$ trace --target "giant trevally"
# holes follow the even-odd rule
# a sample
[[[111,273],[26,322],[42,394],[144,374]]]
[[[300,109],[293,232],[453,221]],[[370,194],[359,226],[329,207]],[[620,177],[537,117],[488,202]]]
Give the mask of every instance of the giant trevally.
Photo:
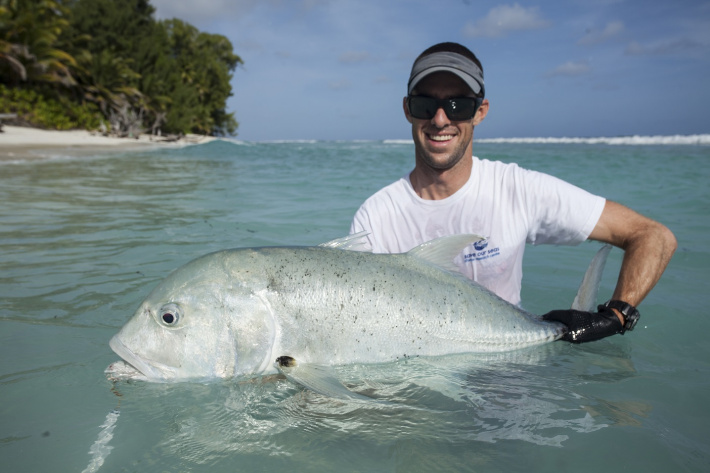
[[[110,376],[162,382],[256,376],[281,372],[292,380],[320,392],[337,397],[350,397],[347,390],[331,378],[327,366],[388,362],[415,356],[431,356],[475,352],[503,352],[550,342],[563,336],[565,326],[545,321],[509,303],[456,272],[455,257],[468,245],[482,238],[475,235],[456,235],[428,242],[404,254],[375,254],[344,249],[355,244],[356,236],[313,247],[271,247],[225,250],[204,255],[175,270],[148,295],[131,319],[110,341],[111,348],[125,361],[113,363],[107,370]],[[600,278],[586,276],[577,299],[594,301]],[[606,258],[606,252],[593,261],[587,273],[599,275]],[[590,310],[577,304],[576,309]]]

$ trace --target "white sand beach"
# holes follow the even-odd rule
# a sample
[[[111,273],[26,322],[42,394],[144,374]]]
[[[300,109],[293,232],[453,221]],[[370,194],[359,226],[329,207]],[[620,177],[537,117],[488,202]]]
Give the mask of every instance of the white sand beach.
[[[211,136],[193,135],[187,135],[177,140],[168,140],[163,137],[154,137],[150,135],[142,135],[138,138],[122,138],[103,136],[99,133],[82,130],[60,131],[4,125],[0,134],[0,160],[15,159],[25,159],[45,155],[47,151],[64,150],[68,151],[72,154],[81,154],[85,152],[118,151],[149,147],[179,147],[191,144],[204,143],[217,139]]]

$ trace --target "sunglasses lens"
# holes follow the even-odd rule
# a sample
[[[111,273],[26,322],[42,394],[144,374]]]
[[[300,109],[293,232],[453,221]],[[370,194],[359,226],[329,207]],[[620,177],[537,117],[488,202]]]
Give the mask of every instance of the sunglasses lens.
[[[429,97],[411,96],[409,99],[409,111],[412,116],[419,119],[430,119],[435,116],[437,109],[437,100]]]
[[[457,98],[448,100],[448,106],[444,108],[449,119],[454,120],[470,120],[475,114],[477,107],[476,99],[470,98]]]
[[[431,119],[435,116],[438,109],[443,108],[448,118],[452,120],[470,120],[475,114],[477,109],[480,104],[480,99],[465,97],[439,100],[434,98],[421,96],[409,96],[408,103],[410,113],[414,118],[423,119]]]

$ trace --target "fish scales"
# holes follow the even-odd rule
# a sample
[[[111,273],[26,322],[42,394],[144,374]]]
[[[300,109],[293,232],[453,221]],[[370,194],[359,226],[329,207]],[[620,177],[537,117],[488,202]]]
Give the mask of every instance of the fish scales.
[[[459,352],[507,350],[549,341],[557,335],[558,328],[521,311],[472,282],[405,255],[380,255],[314,247],[310,248],[267,248],[245,252],[237,251],[225,253],[225,263],[231,268],[260,268],[249,270],[255,288],[261,281],[267,281],[266,294],[280,325],[280,336],[275,344],[282,353],[299,352],[306,361],[329,359],[332,364],[388,361],[405,356],[424,355],[428,356]],[[238,269],[233,276],[238,279],[243,278]]]
[[[148,295],[132,318],[110,342],[111,348],[126,361],[112,370],[129,377],[132,369],[136,378],[157,381],[222,378],[268,374],[276,371],[274,360],[284,357],[303,363],[330,365],[389,362],[405,357],[442,355],[466,352],[507,351],[548,342],[560,337],[564,329],[558,324],[546,322],[512,305],[475,283],[436,264],[463,240],[459,239],[430,244],[401,255],[376,254],[325,247],[277,247],[225,250],[209,254],[192,261],[173,272]]]

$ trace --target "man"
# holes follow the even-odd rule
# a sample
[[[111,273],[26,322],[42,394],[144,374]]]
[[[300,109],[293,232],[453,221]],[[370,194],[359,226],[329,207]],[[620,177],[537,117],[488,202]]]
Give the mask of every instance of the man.
[[[677,246],[674,235],[664,226],[622,205],[604,199],[551,176],[522,169],[516,165],[478,159],[472,154],[474,128],[485,119],[490,105],[486,98],[481,63],[471,51],[458,43],[440,43],[426,50],[414,62],[403,104],[405,117],[411,123],[415,149],[415,168],[411,173],[374,194],[356,212],[350,233],[366,231],[371,249],[377,253],[401,253],[432,239],[453,234],[470,233],[488,237],[475,243],[464,252],[462,272],[513,304],[519,304],[525,243],[576,244],[588,239],[609,243],[625,251],[617,286],[611,299],[594,313],[571,310],[553,311],[542,317],[566,324],[569,329],[563,339],[577,343],[591,341],[633,329],[639,317],[636,307],[658,281]]]

